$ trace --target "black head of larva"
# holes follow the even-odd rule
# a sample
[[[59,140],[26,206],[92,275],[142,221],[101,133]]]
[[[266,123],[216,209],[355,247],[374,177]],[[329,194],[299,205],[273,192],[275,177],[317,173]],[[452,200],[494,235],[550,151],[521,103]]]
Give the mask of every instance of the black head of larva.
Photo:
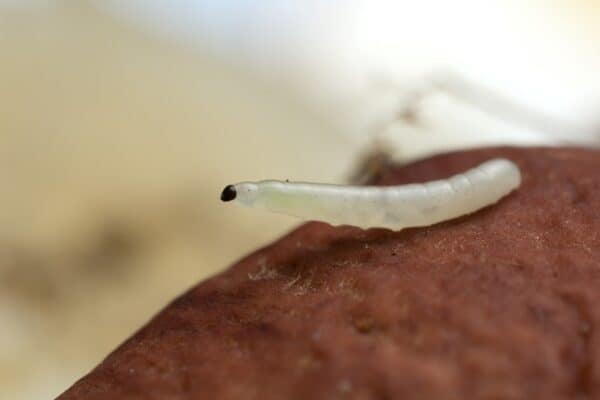
[[[225,202],[227,202],[235,199],[237,194],[236,190],[234,186],[235,185],[227,185],[223,190],[221,194],[220,199]]]

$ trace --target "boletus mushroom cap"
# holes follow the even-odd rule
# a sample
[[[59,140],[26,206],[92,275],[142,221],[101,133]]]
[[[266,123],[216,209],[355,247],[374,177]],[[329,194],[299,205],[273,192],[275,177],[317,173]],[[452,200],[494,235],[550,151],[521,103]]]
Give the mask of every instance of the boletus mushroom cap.
[[[439,155],[404,166],[388,167],[377,179],[378,184],[399,184],[447,177],[495,157],[507,157],[518,164],[524,176],[521,187],[498,203],[473,214],[425,228],[408,229],[397,232],[379,229],[364,230],[316,223],[305,224],[270,245],[247,256],[221,274],[198,284],[173,302],[59,398],[63,400],[122,399],[466,399],[559,399],[600,398],[600,293],[600,151],[574,148],[489,148]]]

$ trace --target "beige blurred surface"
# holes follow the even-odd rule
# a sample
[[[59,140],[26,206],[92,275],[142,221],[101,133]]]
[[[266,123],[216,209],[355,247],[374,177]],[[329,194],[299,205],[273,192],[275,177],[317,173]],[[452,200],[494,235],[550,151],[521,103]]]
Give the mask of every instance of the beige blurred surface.
[[[0,15],[0,183],[0,399],[47,399],[64,390],[177,294],[294,225],[294,220],[225,206],[217,201],[221,188],[230,181],[265,178],[335,180],[348,164],[343,143],[331,128],[284,95],[198,53],[146,36],[85,5],[65,6],[5,11]]]

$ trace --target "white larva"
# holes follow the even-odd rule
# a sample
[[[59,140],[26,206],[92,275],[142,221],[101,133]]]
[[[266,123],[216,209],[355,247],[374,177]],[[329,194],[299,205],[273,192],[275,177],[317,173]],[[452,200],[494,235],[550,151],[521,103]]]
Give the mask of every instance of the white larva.
[[[299,217],[303,219],[324,221],[333,225],[349,225],[365,228],[377,227],[398,230],[409,227],[426,226],[468,214],[495,203],[518,187],[521,182],[520,170],[514,163],[506,159],[493,159],[466,171],[446,179],[423,183],[381,187],[373,186],[351,186],[328,184],[268,180],[256,182],[244,182],[226,186],[221,195],[221,201],[234,201],[246,206],[261,208],[274,212]]]

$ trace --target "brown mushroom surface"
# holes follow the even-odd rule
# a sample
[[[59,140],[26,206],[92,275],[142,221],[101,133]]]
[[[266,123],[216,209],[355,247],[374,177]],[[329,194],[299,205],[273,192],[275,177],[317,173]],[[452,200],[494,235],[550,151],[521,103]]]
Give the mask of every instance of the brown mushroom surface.
[[[305,224],[274,243],[246,257],[225,272],[194,287],[171,304],[59,398],[63,399],[550,399],[600,399],[600,231],[600,151],[572,148],[489,148],[446,154],[382,171],[378,184],[399,184],[447,177],[494,157],[506,157],[518,163],[524,176],[522,186],[497,204],[473,214],[433,226],[395,232],[379,229],[363,230],[314,222]]]

